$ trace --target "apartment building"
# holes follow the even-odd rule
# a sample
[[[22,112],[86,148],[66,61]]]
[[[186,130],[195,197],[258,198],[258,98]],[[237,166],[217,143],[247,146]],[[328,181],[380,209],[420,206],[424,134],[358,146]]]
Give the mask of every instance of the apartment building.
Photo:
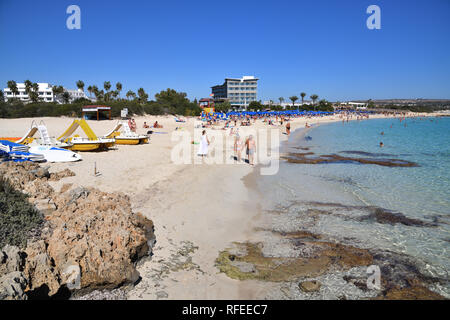
[[[40,101],[45,102],[52,102],[63,103],[63,100],[61,96],[56,97],[53,93],[52,86],[48,83],[38,83],[38,96]],[[16,98],[24,102],[31,102],[30,98],[26,92],[25,85],[24,83],[17,83],[18,93],[14,94],[8,87],[3,89],[5,101],[8,101],[9,99]],[[69,101],[71,102],[75,100],[80,98],[84,98],[89,99],[84,92],[80,89],[70,90],[72,89],[63,89],[69,93],[70,97]]]
[[[253,76],[244,76],[241,78],[226,78],[222,85],[218,85],[211,87],[215,102],[229,101],[233,107],[246,108],[253,101],[257,101],[257,83],[258,79]]]

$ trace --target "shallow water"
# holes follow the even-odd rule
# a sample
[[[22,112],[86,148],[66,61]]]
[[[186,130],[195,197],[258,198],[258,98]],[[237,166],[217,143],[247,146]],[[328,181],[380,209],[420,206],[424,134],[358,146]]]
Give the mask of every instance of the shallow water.
[[[282,162],[277,176],[261,176],[257,183],[258,189],[266,196],[263,203],[263,208],[269,210],[280,210],[293,215],[306,226],[308,221],[302,221],[308,208],[312,208],[329,211],[330,215],[322,215],[319,221],[307,226],[311,231],[326,234],[337,239],[353,243],[361,247],[382,249],[407,254],[423,262],[425,271],[430,275],[448,279],[448,272],[450,265],[450,118],[429,118],[423,119],[407,119],[401,122],[397,119],[383,119],[332,123],[309,130],[307,134],[311,139],[306,139],[301,135],[293,135],[285,147],[285,152],[315,152],[312,157],[326,154],[375,159],[392,159],[405,160],[417,163],[419,167],[387,167],[371,164],[362,164],[350,162],[319,164],[299,164]],[[400,223],[388,223],[374,219],[365,219],[371,209],[366,207],[378,207],[403,214],[407,218],[419,220],[429,226],[413,226]],[[450,288],[440,288],[447,297],[450,293]],[[297,147],[308,147],[309,151],[303,151]],[[380,149],[379,142],[384,142],[384,147]]]

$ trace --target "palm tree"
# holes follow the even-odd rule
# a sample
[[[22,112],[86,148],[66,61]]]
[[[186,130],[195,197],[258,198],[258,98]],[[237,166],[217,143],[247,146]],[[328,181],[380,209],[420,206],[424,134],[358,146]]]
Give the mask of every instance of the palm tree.
[[[105,81],[104,84],[104,88],[106,92],[107,93],[103,94],[104,101],[109,101],[110,95],[110,94],[109,90],[111,89],[111,85],[110,81]]]
[[[89,93],[90,98],[93,92],[93,88],[90,84],[90,86],[88,86],[87,90]]]
[[[106,92],[110,92],[109,91],[111,87],[111,83],[109,81],[105,81],[104,84],[104,88]]]
[[[92,91],[96,98],[97,100],[98,98],[99,90],[97,86],[95,85],[92,86]]]
[[[32,89],[33,83],[29,80],[25,80],[24,82],[25,88],[25,92],[31,100],[32,96]],[[35,98],[33,94],[33,98],[32,100],[36,99]]]
[[[59,96],[64,93],[64,88],[61,86],[60,86],[54,85],[56,86],[52,86],[52,90],[54,97],[55,102],[57,99],[58,101]]]
[[[145,90],[143,88],[139,88],[138,91],[139,101],[141,104],[147,102],[148,100],[148,94],[146,94]]]
[[[288,98],[292,101],[293,104],[293,108],[295,104],[295,100],[296,102],[298,99],[298,97],[296,96],[292,96]]]
[[[30,89],[29,88],[28,94],[32,102],[38,102],[39,98],[39,85],[37,83],[33,83]]]
[[[65,91],[62,96],[64,103],[68,104],[70,100],[70,96],[69,92]]]
[[[77,87],[83,91],[84,91],[84,87],[85,85],[83,81],[81,80],[80,80],[76,82]]]
[[[27,94],[31,91],[33,83],[29,80],[25,80],[24,83],[25,87],[25,91]]]
[[[119,82],[116,83],[116,88],[118,92],[119,97],[120,97],[120,93],[122,90],[122,84]]]
[[[284,101],[285,99],[282,97],[277,98],[279,99],[280,103],[280,106]]]
[[[314,107],[314,111],[316,110],[315,103],[315,102],[318,98],[318,95],[314,94],[309,97],[312,99]]]
[[[300,95],[302,100],[302,106],[304,102],[304,98],[306,95],[306,93],[302,92]]]
[[[19,92],[18,90],[17,83],[13,80],[11,80],[7,82],[7,85],[11,92],[15,97],[16,94],[17,96]]]
[[[96,90],[94,93],[94,94],[96,97],[97,101],[104,101],[105,97],[105,93],[103,89],[101,90]]]
[[[135,99],[136,97],[136,95],[133,91],[129,90],[126,94],[127,99],[130,100],[130,98],[131,98]]]

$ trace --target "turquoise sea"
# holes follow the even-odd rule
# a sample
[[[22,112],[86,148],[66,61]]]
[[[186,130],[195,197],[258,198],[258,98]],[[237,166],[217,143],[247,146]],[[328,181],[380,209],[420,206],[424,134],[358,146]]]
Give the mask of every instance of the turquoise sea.
[[[311,157],[332,154],[348,157],[404,160],[416,163],[418,167],[391,167],[347,161],[321,164],[304,164],[281,162],[278,174],[271,176],[264,176],[259,179],[258,189],[267,196],[262,207],[269,210],[282,207],[301,212],[307,207],[327,208],[337,213],[321,217],[319,222],[310,225],[309,229],[362,247],[375,248],[406,254],[422,262],[429,275],[449,279],[450,261],[450,117],[434,117],[432,118],[408,118],[400,122],[399,119],[379,119],[331,123],[314,127],[305,133],[300,129],[292,135],[282,151],[286,153],[299,153],[312,152]],[[380,208],[409,220],[396,221],[392,223],[367,218],[369,211],[363,208]],[[438,289],[448,296],[450,288]],[[409,221],[420,222],[410,224]],[[382,141],[384,146],[380,147]]]

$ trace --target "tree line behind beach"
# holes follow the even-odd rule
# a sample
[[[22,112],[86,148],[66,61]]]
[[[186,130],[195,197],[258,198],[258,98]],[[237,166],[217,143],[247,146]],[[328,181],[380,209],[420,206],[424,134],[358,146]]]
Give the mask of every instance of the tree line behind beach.
[[[94,94],[96,98],[95,104],[111,106],[112,117],[120,117],[122,108],[127,108],[130,115],[139,115],[148,114],[155,115],[174,114],[188,116],[200,116],[201,110],[196,101],[190,101],[187,97],[187,93],[177,91],[169,88],[160,92],[155,94],[155,100],[149,100],[149,96],[143,88],[139,88],[136,94],[130,90],[126,94],[126,98],[121,97],[122,83],[116,83],[116,90],[111,90],[111,85],[109,81],[104,82],[104,90],[99,90],[97,86],[89,86],[88,91],[90,95]],[[66,116],[81,117],[82,106],[94,104],[91,100],[83,98],[77,99],[70,103],[69,93],[61,86],[55,85],[52,89],[55,96],[59,96],[63,102],[61,105],[56,102],[44,102],[39,100],[35,87],[31,82],[27,80],[26,91],[30,98],[31,103],[25,103],[16,98],[10,99],[5,102],[2,96],[0,96],[0,118],[44,117],[45,116],[51,117]],[[8,86],[12,92],[17,92],[17,87],[14,81],[8,81]],[[76,83],[78,88],[84,91],[84,84],[81,80]]]

